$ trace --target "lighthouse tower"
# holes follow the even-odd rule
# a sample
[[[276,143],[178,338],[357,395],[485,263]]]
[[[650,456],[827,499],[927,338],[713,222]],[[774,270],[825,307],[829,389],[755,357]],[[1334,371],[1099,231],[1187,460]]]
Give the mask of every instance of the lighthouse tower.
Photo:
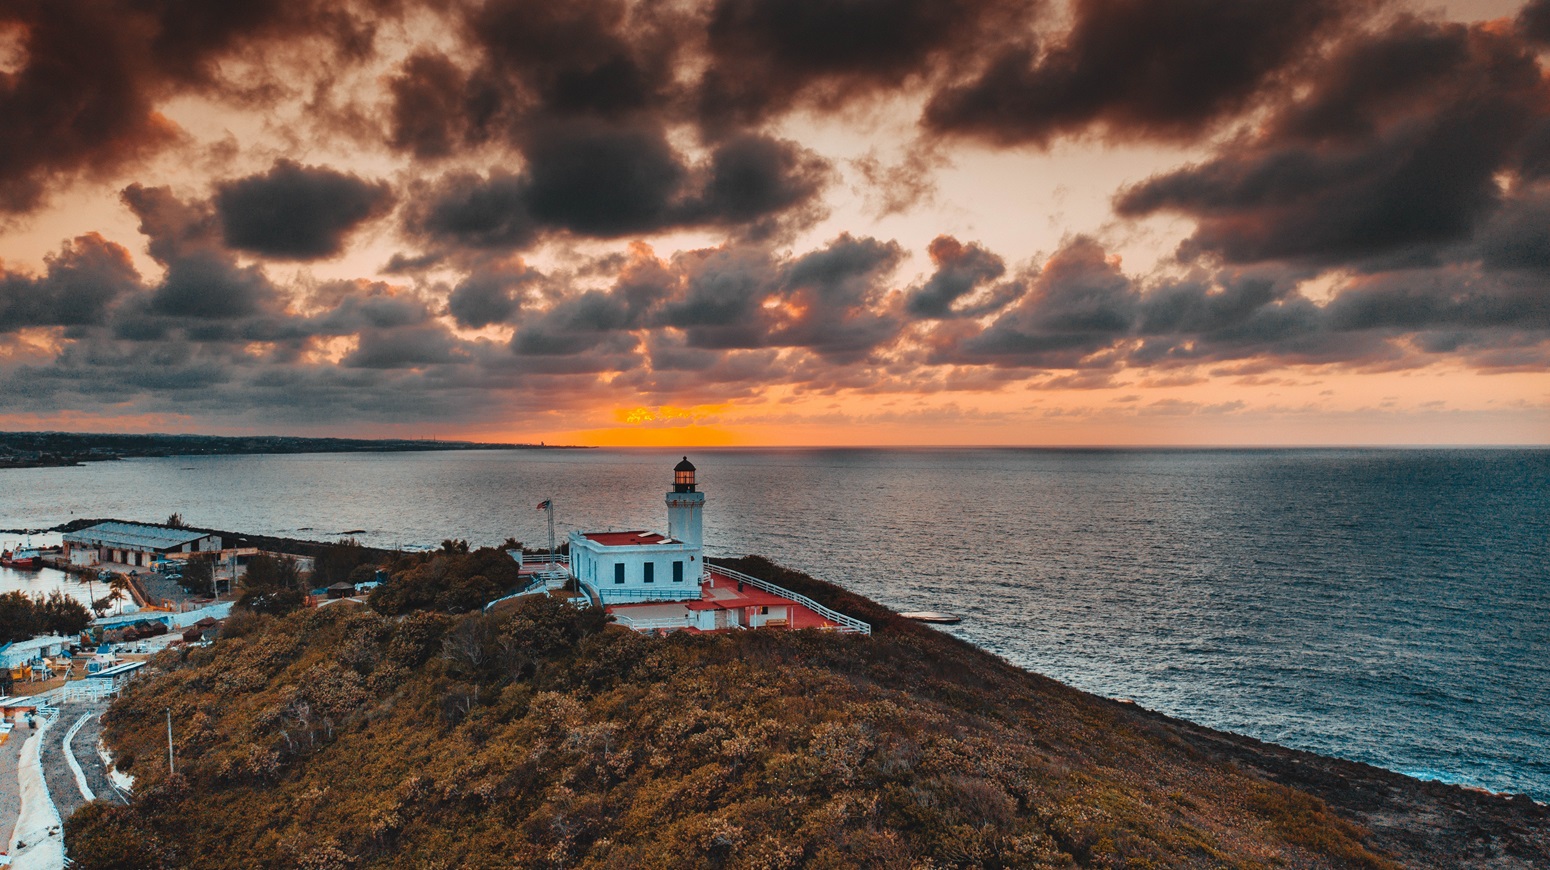
[[[668,510],[668,536],[679,541],[697,550],[703,548],[702,521],[702,510],[704,502],[704,494],[697,491],[695,477],[696,468],[686,457],[674,467],[674,489],[665,496]]]

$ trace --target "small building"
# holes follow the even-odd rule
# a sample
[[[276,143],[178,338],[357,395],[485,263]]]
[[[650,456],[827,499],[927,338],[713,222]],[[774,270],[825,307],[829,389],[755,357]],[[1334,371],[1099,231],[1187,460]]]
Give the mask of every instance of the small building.
[[[151,567],[175,553],[213,552],[222,550],[222,540],[218,535],[193,530],[115,521],[101,523],[81,530],[64,534],[63,541],[66,561],[70,564],[83,567],[101,563],[111,563],[141,567]]]
[[[355,585],[350,583],[341,581],[331,585],[325,589],[328,600],[334,600],[351,597],[356,594],[356,589]]]
[[[0,667],[15,668],[58,656],[74,642],[74,638],[65,636],[41,637],[0,645]]]
[[[693,600],[700,598],[700,582],[703,571],[702,514],[704,494],[697,491],[694,465],[685,458],[674,468],[674,489],[667,494],[668,534],[643,531],[571,531],[569,538],[569,572],[603,605],[630,602]]]
[[[116,689],[135,677],[140,670],[145,667],[146,661],[127,661],[108,666],[87,674],[86,679],[104,681]]]

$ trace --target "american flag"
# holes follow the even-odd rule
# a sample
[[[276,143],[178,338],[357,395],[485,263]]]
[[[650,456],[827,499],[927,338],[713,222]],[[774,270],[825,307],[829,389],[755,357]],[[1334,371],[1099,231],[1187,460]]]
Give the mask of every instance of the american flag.
[[[552,506],[552,499],[547,499],[535,506],[537,510],[549,510]]]

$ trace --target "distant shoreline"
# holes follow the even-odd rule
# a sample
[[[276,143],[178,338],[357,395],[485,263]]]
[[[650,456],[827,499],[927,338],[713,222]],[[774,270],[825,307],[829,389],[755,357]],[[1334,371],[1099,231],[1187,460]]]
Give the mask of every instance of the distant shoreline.
[[[476,450],[592,449],[583,446],[518,443],[495,443],[425,439],[362,439],[277,436],[231,436],[38,432],[0,432],[0,470],[7,469],[81,466],[89,462],[113,461],[122,459],[265,454],[438,452]]]

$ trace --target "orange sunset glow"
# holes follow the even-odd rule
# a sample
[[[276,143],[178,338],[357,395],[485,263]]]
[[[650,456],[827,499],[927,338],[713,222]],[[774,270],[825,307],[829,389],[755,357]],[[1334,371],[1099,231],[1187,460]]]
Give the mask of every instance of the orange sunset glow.
[[[607,446],[1543,444],[1550,439],[1550,98],[1547,3],[1312,0],[1178,4],[1083,0],[1046,4],[797,4],[720,0],[664,6],[615,0],[560,5],[491,0],[448,4],[271,4],[189,20],[170,6],[24,2],[0,10],[0,375],[6,429],[434,437]]]

